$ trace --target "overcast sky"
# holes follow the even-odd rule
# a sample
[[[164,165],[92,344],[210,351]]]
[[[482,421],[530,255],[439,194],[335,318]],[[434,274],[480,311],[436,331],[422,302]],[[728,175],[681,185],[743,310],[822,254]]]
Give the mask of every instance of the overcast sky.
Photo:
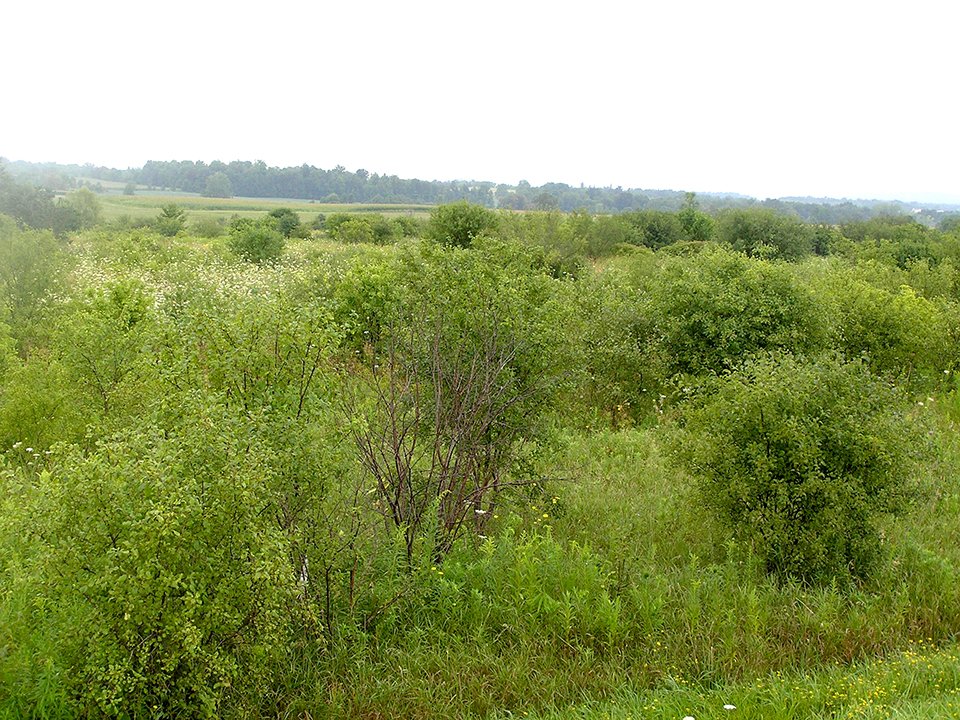
[[[17,160],[138,167],[149,160],[264,160],[269,166],[312,165],[326,169],[339,165],[407,178],[547,182],[655,189],[738,192],[762,198],[792,195],[913,199],[922,192],[960,196],[960,148],[956,99],[960,62],[956,49],[960,3],[929,0],[895,3],[884,0],[698,0],[645,2],[488,0],[471,2],[336,1],[214,2],[173,0],[162,3],[44,0],[7,2],[0,13],[0,155]]]

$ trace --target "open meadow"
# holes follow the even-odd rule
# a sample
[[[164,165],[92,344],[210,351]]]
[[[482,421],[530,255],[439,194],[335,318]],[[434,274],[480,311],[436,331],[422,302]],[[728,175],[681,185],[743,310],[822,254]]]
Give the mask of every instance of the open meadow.
[[[146,191],[141,189],[135,195],[109,194],[101,196],[103,220],[114,222],[123,217],[136,221],[155,217],[160,208],[171,203],[181,206],[192,220],[203,218],[228,221],[233,217],[259,218],[278,207],[286,207],[295,211],[304,223],[312,223],[319,214],[366,212],[375,212],[387,215],[404,215],[424,219],[429,216],[429,206],[376,205],[316,203],[272,198],[208,198],[193,194],[164,191]]]
[[[960,718],[960,389],[960,236],[895,216],[837,226],[813,226],[763,210],[622,213],[497,212],[461,203],[437,207],[346,207],[232,199],[106,195],[95,223],[61,237],[0,216],[0,717],[437,718],[663,719]]]

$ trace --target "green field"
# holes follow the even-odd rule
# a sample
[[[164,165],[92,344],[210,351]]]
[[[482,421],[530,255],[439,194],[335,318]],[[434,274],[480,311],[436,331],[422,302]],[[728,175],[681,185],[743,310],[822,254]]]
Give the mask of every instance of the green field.
[[[282,199],[260,198],[205,198],[197,195],[179,194],[142,194],[140,190],[135,196],[109,194],[101,196],[104,220],[113,221],[125,216],[134,219],[155,218],[162,206],[172,203],[180,205],[188,211],[188,219],[196,220],[200,218],[229,219],[235,216],[257,218],[278,207],[290,207],[298,213],[303,223],[311,223],[318,215],[342,212],[351,213],[362,213],[377,212],[388,217],[402,215],[424,218],[429,215],[430,208],[426,206],[367,205],[359,204],[324,204]]]

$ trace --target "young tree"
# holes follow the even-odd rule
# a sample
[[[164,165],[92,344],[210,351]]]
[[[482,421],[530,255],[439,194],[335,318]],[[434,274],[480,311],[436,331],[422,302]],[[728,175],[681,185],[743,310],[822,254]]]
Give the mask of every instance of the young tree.
[[[779,214],[769,209],[736,209],[726,211],[720,214],[717,225],[717,235],[719,240],[726,243],[736,250],[753,257],[773,257],[786,260],[796,260],[809,254],[813,247],[813,229],[796,218]]]
[[[64,448],[49,460],[49,470],[17,485],[20,502],[14,515],[3,519],[31,545],[24,561],[29,562],[33,597],[53,611],[44,615],[45,631],[58,638],[56,663],[87,713],[102,715],[215,717],[228,690],[253,682],[273,648],[279,647],[297,585],[288,557],[288,539],[265,510],[272,502],[264,479],[271,477],[271,450],[258,440],[258,420],[226,412],[214,397],[194,394],[179,397],[180,422],[163,428],[143,420],[89,449]]]
[[[467,530],[481,531],[499,503],[504,490],[521,481],[520,458],[534,445],[540,413],[567,367],[562,360],[564,317],[550,293],[548,277],[531,270],[529,252],[515,246],[499,245],[495,248],[469,249],[432,246],[402,255],[397,273],[402,282],[398,297],[387,307],[377,342],[366,345],[363,364],[354,368],[343,410],[365,469],[374,481],[381,508],[390,523],[403,533],[408,560],[412,560],[420,543],[426,543],[435,561],[440,561]]]
[[[86,187],[82,187],[67,194],[66,199],[68,205],[75,210],[79,219],[80,228],[90,228],[100,222],[102,214],[102,203],[90,189]]]
[[[172,237],[185,230],[187,213],[182,207],[175,203],[171,203],[162,207],[160,213],[155,220],[157,231],[162,235]]]

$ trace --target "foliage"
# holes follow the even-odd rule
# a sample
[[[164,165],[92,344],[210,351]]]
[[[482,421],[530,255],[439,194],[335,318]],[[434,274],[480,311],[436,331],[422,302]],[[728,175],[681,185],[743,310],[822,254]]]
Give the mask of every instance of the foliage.
[[[650,317],[644,310],[640,293],[623,279],[622,274],[608,270],[604,275],[581,280],[578,295],[580,316],[578,344],[583,353],[581,361],[586,380],[580,396],[581,403],[574,403],[579,412],[589,413],[596,410],[606,414],[613,429],[648,416],[660,389],[662,369],[650,341],[652,331]]]
[[[798,352],[814,351],[825,346],[828,336],[827,322],[813,295],[798,280],[789,266],[751,258],[723,248],[711,248],[691,257],[675,257],[666,261],[662,273],[651,283],[649,307],[669,373],[724,372],[738,364],[751,353],[764,350],[780,349]]]
[[[82,229],[88,221],[97,222],[98,201],[89,190],[83,188],[84,193],[78,195],[79,191],[72,192],[67,200],[56,200],[53,191],[44,187],[38,187],[28,182],[17,182],[4,168],[0,166],[0,214],[12,217],[19,225],[30,228],[52,230],[57,237],[62,237],[68,234]]]
[[[392,255],[386,256],[379,254],[365,254],[356,259],[345,273],[335,292],[335,319],[343,329],[347,349],[357,355],[374,347],[381,347],[385,332],[397,310],[398,294],[399,290],[396,263],[392,261]]]
[[[852,260],[875,260],[904,269],[920,261],[925,261],[931,266],[936,266],[946,255],[951,254],[940,233],[919,223],[911,217],[901,216],[878,216],[864,221],[842,224],[839,229],[843,239],[835,244],[836,250]]]
[[[519,481],[520,461],[534,438],[536,420],[565,369],[558,357],[560,317],[544,277],[530,270],[530,260],[522,250],[498,243],[472,249],[437,247],[400,254],[398,273],[402,283],[395,309],[378,329],[379,342],[366,346],[365,367],[354,375],[358,382],[346,397],[344,416],[353,419],[352,433],[362,464],[375,483],[385,516],[404,536],[407,557],[412,559],[417,545],[436,523],[432,552],[438,560],[446,555],[459,537],[468,531],[481,532],[497,507],[502,491]]]
[[[909,382],[936,382],[944,370],[951,369],[957,360],[950,328],[949,305],[919,296],[909,285],[902,285],[889,289],[879,282],[878,267],[863,266],[859,268],[833,267],[825,274],[814,280],[814,288],[835,319],[836,329],[835,347],[849,357],[864,357],[875,372]]]
[[[562,214],[556,211],[548,212],[539,211],[519,214],[504,214],[499,217],[496,232],[497,237],[514,242],[520,242],[541,249],[543,254],[542,262],[555,278],[573,278],[579,275],[585,262],[586,240],[575,231],[575,226]]]
[[[214,173],[206,178],[204,190],[202,194],[206,197],[223,198],[228,198],[233,197],[233,191],[230,179],[225,173],[219,171]]]
[[[84,229],[96,226],[102,219],[102,203],[88,187],[82,187],[70,192],[66,196],[66,204],[76,212],[79,223],[79,229]]]
[[[73,448],[57,454],[46,471],[11,488],[23,504],[16,516],[17,532],[33,539],[29,548],[30,565],[36,574],[34,591],[54,608],[48,619],[62,639],[61,659],[68,664],[73,691],[83,704],[107,714],[157,706],[165,713],[212,716],[231,686],[243,686],[283,633],[283,624],[297,583],[286,556],[286,540],[262,513],[269,502],[263,480],[269,473],[268,456],[255,440],[255,423],[222,413],[211,399],[198,396],[184,401],[182,425],[165,431],[148,425],[114,436],[87,455]]]
[[[812,233],[809,227],[793,217],[780,215],[770,209],[736,209],[723,212],[719,215],[717,223],[717,238],[734,249],[743,252],[752,257],[770,258],[774,257],[786,260],[797,260],[812,252]]]
[[[207,217],[200,217],[194,221],[192,229],[192,234],[204,238],[214,238],[222,236],[226,230],[222,219]]]
[[[276,229],[286,238],[297,237],[301,236],[301,224],[299,214],[290,208],[282,207],[270,211],[267,216],[276,219]]]
[[[411,223],[409,218],[400,218],[393,220],[388,220],[381,215],[376,213],[362,214],[334,213],[325,221],[325,228],[330,235],[341,242],[349,244],[369,243],[382,245],[391,244],[399,237],[418,233],[418,228],[415,223]]]
[[[707,242],[713,240],[716,222],[713,217],[701,211],[695,193],[687,193],[683,207],[677,212],[677,216],[687,240],[695,242]]]
[[[21,355],[25,355],[38,343],[42,316],[52,297],[61,287],[61,270],[66,266],[66,260],[57,242],[49,232],[19,229],[12,220],[0,215],[0,323],[8,323]]]
[[[439,206],[432,211],[425,231],[424,236],[441,243],[459,247],[468,247],[478,238],[496,229],[499,220],[496,214],[480,205],[473,205],[465,200],[458,202]]]
[[[645,210],[621,214],[618,218],[630,228],[633,244],[643,245],[655,250],[665,246],[674,244],[684,238],[683,226],[676,213],[657,210]]]
[[[268,216],[259,220],[241,219],[231,224],[227,245],[233,252],[247,262],[258,264],[275,263],[279,261],[286,247],[285,237],[277,227],[277,219]]]
[[[69,335],[63,342],[63,360],[76,388],[84,390],[88,399],[84,404],[92,424],[98,415],[103,421],[116,415],[120,406],[120,420],[146,396],[145,378],[149,371],[145,366],[148,360],[144,353],[154,321],[152,302],[141,283],[134,280],[120,280],[89,291],[88,296],[70,308],[61,331]]]
[[[683,409],[683,428],[674,453],[694,477],[705,505],[727,524],[739,540],[753,545],[770,573],[817,582],[846,581],[866,577],[876,566],[883,547],[878,522],[882,514],[904,512],[910,497],[914,451],[920,447],[920,428],[902,412],[905,402],[895,389],[873,377],[861,362],[847,362],[830,354],[809,361],[782,354],[751,359],[742,369],[711,382],[709,390]]]
[[[158,233],[165,236],[172,237],[184,231],[186,227],[186,212],[182,207],[175,203],[170,203],[161,208],[161,211],[154,222]]]
[[[225,243],[163,238],[121,222],[75,235],[65,244],[16,220],[2,226],[0,330],[0,716],[471,717],[604,713],[622,695],[624,716],[679,717],[733,687],[763,707],[804,707],[825,714],[861,707],[837,701],[830,678],[930,642],[951,642],[960,632],[960,409],[954,379],[960,316],[957,239],[904,225],[903,250],[920,239],[927,254],[898,263],[896,237],[856,241],[824,226],[820,256],[789,264],[745,256],[693,236],[683,218],[713,222],[714,199],[690,200],[678,214],[682,240],[655,251],[641,245],[629,215],[594,216],[605,194],[579,212],[500,213],[498,227],[466,248],[397,239],[419,235],[420,220],[361,213],[333,215],[332,228],[352,220],[368,241],[295,243],[280,264],[236,262]],[[704,510],[702,488],[669,457],[737,445],[734,429],[759,397],[772,447],[807,473],[791,486],[810,491],[795,504],[827,497],[854,509],[817,515],[825,553],[808,552],[818,563],[852,546],[860,579],[847,562],[833,585],[783,581],[784,570],[770,574],[759,531]],[[855,527],[873,496],[859,488],[913,447],[924,488],[907,515],[895,517],[898,474],[886,473],[889,504],[874,503],[860,541],[829,543],[834,519]],[[749,693],[776,675],[826,684],[824,703],[805,705],[777,680]],[[742,464],[727,490],[743,489],[757,453],[725,452],[717,467]],[[840,457],[851,483],[828,483],[817,459]],[[189,207],[229,206],[249,215],[274,205],[196,199]],[[411,492],[399,526],[392,518],[394,478]],[[525,187],[524,204],[547,192],[566,208],[570,189]],[[894,383],[922,392],[901,417]],[[619,209],[662,209],[621,190]],[[864,360],[806,358],[827,346]],[[379,487],[365,439],[385,458]],[[709,417],[717,436],[677,426]],[[783,347],[795,355],[751,360],[750,354]],[[882,687],[904,698],[917,688]],[[880,448],[879,461],[856,464]]]

